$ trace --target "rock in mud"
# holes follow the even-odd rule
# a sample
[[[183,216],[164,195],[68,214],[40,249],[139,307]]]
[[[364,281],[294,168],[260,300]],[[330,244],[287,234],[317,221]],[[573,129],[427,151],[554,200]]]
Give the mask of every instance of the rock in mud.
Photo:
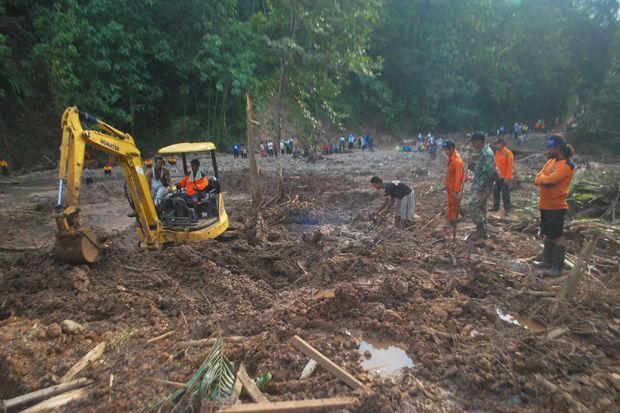
[[[61,326],[57,323],[52,323],[47,327],[46,336],[50,338],[55,338],[59,337],[62,333],[62,331]]]
[[[75,289],[83,292],[88,290],[89,282],[88,272],[84,268],[78,267],[74,267],[70,273],[69,277],[72,282]]]
[[[60,326],[62,330],[65,334],[74,335],[80,334],[84,331],[84,327],[80,324],[74,321],[68,319],[61,322]]]

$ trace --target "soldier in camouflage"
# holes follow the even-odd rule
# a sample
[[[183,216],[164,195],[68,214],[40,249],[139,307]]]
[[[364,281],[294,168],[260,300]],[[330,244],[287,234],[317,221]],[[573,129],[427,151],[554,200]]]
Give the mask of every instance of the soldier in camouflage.
[[[468,241],[476,241],[486,237],[487,227],[486,228],[487,200],[492,192],[494,183],[496,178],[496,169],[494,155],[493,151],[486,142],[486,138],[484,132],[474,132],[470,139],[472,147],[479,153],[476,159],[469,163],[469,169],[474,172],[468,209],[473,221],[477,227],[476,231],[468,236]]]

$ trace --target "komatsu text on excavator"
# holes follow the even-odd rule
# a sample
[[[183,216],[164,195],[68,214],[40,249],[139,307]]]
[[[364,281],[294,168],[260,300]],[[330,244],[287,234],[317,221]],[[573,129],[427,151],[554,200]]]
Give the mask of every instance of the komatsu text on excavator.
[[[55,212],[55,217],[58,228],[54,252],[58,258],[71,263],[95,263],[101,256],[101,245],[92,230],[83,224],[80,214],[79,201],[81,181],[84,165],[85,146],[89,145],[117,158],[124,173],[128,198],[134,210],[137,221],[137,230],[140,246],[146,249],[160,249],[164,244],[199,241],[218,237],[228,229],[228,217],[224,208],[215,155],[215,144],[208,142],[175,144],[161,149],[159,153],[182,154],[184,173],[188,174],[185,152],[210,152],[215,176],[208,178],[209,185],[203,190],[199,206],[204,212],[198,220],[192,218],[187,196],[181,190],[169,191],[168,196],[156,204],[153,199],[140,153],[131,135],[120,131],[93,116],[72,107],[65,110],[61,119],[62,137],[60,151],[58,200]],[[94,129],[85,129],[81,123],[94,125]],[[63,189],[67,193],[63,199]]]

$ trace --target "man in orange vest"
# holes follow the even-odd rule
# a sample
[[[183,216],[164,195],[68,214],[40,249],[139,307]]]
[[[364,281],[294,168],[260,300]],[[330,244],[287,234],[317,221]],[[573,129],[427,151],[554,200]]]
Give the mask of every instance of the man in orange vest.
[[[504,139],[500,139],[496,141],[495,163],[499,174],[495,182],[493,201],[493,207],[488,211],[499,211],[500,201],[500,193],[503,203],[505,215],[510,214],[511,204],[509,183],[512,179],[513,175],[513,170],[514,156],[511,150],[506,147],[506,143]]]
[[[564,265],[566,250],[563,237],[564,216],[568,208],[567,198],[570,184],[575,172],[575,165],[570,159],[574,153],[573,147],[566,143],[562,135],[555,134],[548,137],[546,142],[549,160],[535,177],[534,184],[539,187],[539,207],[541,219],[540,225],[541,233],[545,237],[542,261],[534,262],[534,267],[544,270],[543,274],[550,276],[559,276]]]
[[[8,162],[6,159],[2,158],[0,158],[0,174],[7,176],[9,175],[8,168]]]
[[[462,183],[464,179],[464,168],[462,159],[455,148],[455,144],[453,141],[447,140],[442,145],[444,153],[448,156],[447,168],[447,172],[445,180],[445,187],[448,199],[448,219],[450,226],[455,226],[457,218],[459,200],[461,196]]]
[[[208,185],[208,181],[206,176],[203,172],[199,170],[200,164],[199,159],[193,159],[190,164],[191,168],[190,172],[176,185],[185,189],[185,194],[192,203],[194,207],[195,215],[195,219],[199,219],[203,216],[200,210],[200,202],[202,199],[202,192]]]

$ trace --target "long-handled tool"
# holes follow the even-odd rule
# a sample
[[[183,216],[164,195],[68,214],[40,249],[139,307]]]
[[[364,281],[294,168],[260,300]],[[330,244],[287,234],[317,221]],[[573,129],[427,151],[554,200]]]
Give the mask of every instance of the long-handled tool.
[[[461,203],[463,195],[464,186],[467,179],[466,172],[465,170],[463,174],[463,179],[461,185],[457,207],[455,220],[453,230],[453,238],[452,249],[451,260],[454,267],[458,266],[455,253],[456,253],[456,233],[458,221],[460,210]]]
[[[459,217],[462,198],[463,198],[463,192],[465,183],[467,179],[467,175],[465,169],[463,172],[463,177],[460,189],[458,202],[457,205],[456,216],[453,229],[453,244],[456,240],[456,234]]]

